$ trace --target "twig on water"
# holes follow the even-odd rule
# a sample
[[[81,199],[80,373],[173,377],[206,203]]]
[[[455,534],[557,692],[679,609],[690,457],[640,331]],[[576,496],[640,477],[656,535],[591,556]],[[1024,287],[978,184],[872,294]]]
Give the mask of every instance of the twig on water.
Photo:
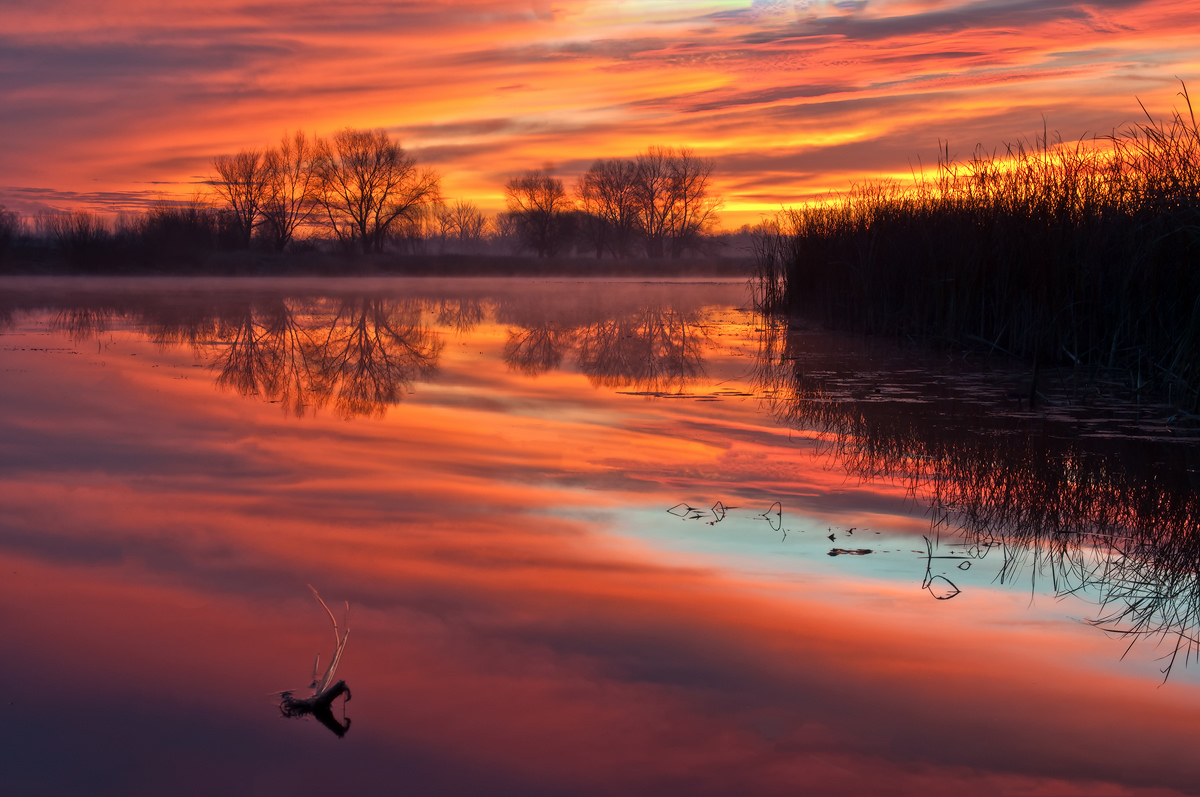
[[[340,630],[337,621],[332,612],[314,587],[310,583],[309,588],[330,618],[335,640],[335,651],[325,672],[318,679],[319,653],[314,663],[313,680],[310,686],[314,693],[307,697],[296,697],[291,690],[279,693],[281,699],[279,706],[282,713],[286,718],[311,715],[341,738],[349,730],[350,720],[346,717],[343,725],[333,717],[331,707],[334,700],[343,695],[346,701],[351,700],[351,693],[344,680],[333,681],[349,635],[348,621],[349,603],[346,602],[343,620],[344,630]]]

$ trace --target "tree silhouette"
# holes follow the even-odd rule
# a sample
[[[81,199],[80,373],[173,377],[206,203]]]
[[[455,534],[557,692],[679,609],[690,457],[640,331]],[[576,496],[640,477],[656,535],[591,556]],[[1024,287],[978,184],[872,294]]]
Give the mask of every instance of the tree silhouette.
[[[631,255],[638,228],[637,209],[635,203],[638,185],[638,172],[636,163],[627,159],[596,160],[591,167],[581,178],[576,192],[585,215],[583,232],[598,258],[606,251],[615,257],[622,258]]]
[[[473,202],[460,199],[452,205],[444,206],[437,211],[436,217],[438,233],[443,249],[453,248],[459,251],[472,251],[481,247],[489,228],[488,221]]]
[[[225,202],[234,227],[233,233],[239,248],[249,249],[253,232],[260,219],[260,213],[268,198],[271,170],[263,153],[257,150],[243,150],[234,155],[218,155],[212,160],[216,175],[210,181],[217,193]]]
[[[282,251],[293,239],[298,228],[309,222],[313,215],[316,180],[314,171],[315,165],[316,147],[301,130],[290,136],[284,135],[278,148],[270,151],[265,155],[268,175],[265,200],[261,208],[263,223],[272,246],[277,251]]]
[[[406,222],[412,222],[439,200],[439,176],[431,170],[418,168],[414,159],[383,130],[372,131],[345,129],[334,135],[331,141],[319,140],[315,155],[316,201],[329,228],[338,239],[358,247],[364,254],[381,251],[387,238]]]
[[[716,211],[721,201],[710,194],[712,173],[714,166],[713,160],[697,157],[691,149],[683,148],[674,153],[671,164],[673,201],[669,218],[671,257],[679,258],[687,248],[695,248],[702,235],[710,231],[716,222]]]
[[[715,224],[719,200],[710,195],[713,161],[699,158],[690,150],[659,147],[652,147],[636,158],[636,186],[634,200],[639,228],[644,236],[647,256],[655,258],[662,257],[667,253],[676,258],[698,241],[700,235]]]
[[[6,210],[5,206],[0,205],[0,255],[2,255],[18,236],[21,231],[21,219],[15,212]]]
[[[85,270],[95,269],[103,261],[106,247],[110,243],[112,236],[107,224],[98,216],[87,211],[78,210],[68,213],[42,212],[37,215],[37,225],[43,236],[54,243],[72,265]]]
[[[509,180],[505,188],[506,203],[521,245],[536,252],[539,257],[555,256],[568,241],[567,213],[572,209],[572,203],[565,190],[562,181],[543,170],[534,170]]]

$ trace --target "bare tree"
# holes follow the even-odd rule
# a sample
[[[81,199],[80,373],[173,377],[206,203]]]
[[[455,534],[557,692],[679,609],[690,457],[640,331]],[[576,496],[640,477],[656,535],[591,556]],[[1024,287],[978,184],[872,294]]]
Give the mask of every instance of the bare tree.
[[[635,199],[639,226],[645,238],[646,254],[651,257],[661,257],[668,252],[674,257],[679,257],[685,249],[696,244],[700,234],[710,229],[716,223],[716,210],[720,203],[717,198],[710,196],[712,160],[697,157],[690,149],[652,147],[636,158],[637,180]]]
[[[690,149],[680,148],[671,160],[674,201],[670,218],[671,250],[672,257],[679,258],[686,249],[696,247],[703,234],[709,233],[716,223],[716,212],[720,204],[720,199],[710,194],[712,173],[714,165],[711,159],[697,157]]]
[[[406,224],[416,222],[425,210],[439,200],[439,177],[433,170],[419,169],[414,159],[383,130],[372,131],[345,129],[334,135],[331,141],[318,140],[315,159],[316,201],[325,221],[338,239],[359,246],[364,253],[381,251],[388,235]]]
[[[0,254],[21,234],[23,226],[22,219],[16,212],[7,210],[4,205],[0,205]]]
[[[637,165],[628,159],[596,160],[591,167],[581,178],[576,190],[581,207],[585,214],[584,231],[598,258],[606,251],[619,258],[629,257],[637,230],[638,219],[636,209]]]
[[[651,147],[647,152],[638,155],[635,162],[637,171],[636,202],[639,226],[645,240],[646,254],[653,258],[662,257],[670,228],[671,207],[673,203],[672,179],[670,162],[671,150],[660,147]]]
[[[489,225],[486,218],[473,202],[460,199],[452,205],[444,205],[437,212],[438,235],[444,247],[452,245],[460,251],[478,249],[488,232]]]
[[[430,245],[438,235],[437,211],[444,204],[439,200],[424,205],[399,219],[386,239],[401,251],[410,254],[426,254]]]
[[[567,215],[572,209],[573,203],[566,193],[562,181],[543,170],[534,170],[509,180],[505,189],[507,207],[515,223],[522,246],[534,250],[540,258],[555,255],[567,241],[568,224]]]
[[[519,236],[518,223],[516,215],[507,211],[503,211],[494,216],[491,233],[489,239],[494,250],[510,253],[519,252],[522,247]]]
[[[264,154],[257,150],[243,150],[234,155],[218,155],[212,160],[216,175],[210,181],[217,193],[224,201],[234,229],[234,236],[240,248],[249,248],[254,228],[258,224],[261,210],[267,198],[270,171]]]
[[[68,212],[40,211],[37,216],[37,225],[42,236],[59,247],[66,248],[81,244],[86,245],[107,237],[111,232],[101,218],[90,212],[82,210]]]
[[[297,230],[313,217],[313,196],[316,185],[314,166],[316,147],[301,130],[290,136],[284,135],[278,148],[266,152],[267,183],[265,199],[260,211],[273,248],[281,252],[293,239]]]
[[[150,263],[161,263],[198,265],[216,246],[219,234],[219,214],[198,195],[187,201],[180,202],[160,201],[153,204],[139,219],[134,234],[139,239],[142,256]]]

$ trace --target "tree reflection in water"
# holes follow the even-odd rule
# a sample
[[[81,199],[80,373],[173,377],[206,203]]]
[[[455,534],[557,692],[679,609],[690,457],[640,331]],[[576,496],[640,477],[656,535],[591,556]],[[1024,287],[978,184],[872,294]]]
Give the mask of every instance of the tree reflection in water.
[[[187,345],[216,369],[216,385],[244,396],[258,396],[280,404],[295,416],[331,405],[343,417],[380,416],[418,381],[434,374],[443,345],[423,320],[423,305],[419,301],[353,295],[335,300],[268,298],[257,300],[168,301],[70,304],[59,311],[54,324],[77,340],[88,340],[101,334],[116,320],[135,325],[163,345]]]
[[[322,399],[314,396],[322,380],[318,347],[314,340],[315,328],[302,326],[297,319],[308,315],[298,313],[291,303],[281,298],[256,304],[245,303],[235,323],[224,325],[219,338],[227,342],[213,360],[217,386],[231,389],[244,396],[260,395],[269,400],[281,403],[285,410],[297,416],[303,416],[307,407],[324,403]]]
[[[523,326],[509,329],[504,351],[505,360],[514,370],[533,375],[560,368],[567,355],[573,355],[580,371],[597,387],[632,387],[645,392],[677,392],[704,374],[703,351],[710,341],[698,313],[680,311],[662,304],[654,304],[572,325],[552,318],[533,319],[525,318]]]
[[[586,327],[579,332],[578,357],[581,369],[594,385],[609,387],[632,385],[647,391],[677,391],[703,374],[702,353],[707,337],[695,317],[661,305],[655,305]]]
[[[509,324],[503,359],[512,369],[532,376],[562,367],[569,359],[597,387],[629,387],[650,393],[679,391],[704,374],[704,349],[711,343],[699,309],[680,310],[663,301],[630,301],[617,310],[594,301],[594,297],[507,297],[492,301],[464,297],[424,299],[352,295],[335,298],[269,295],[258,297],[119,292],[96,295],[82,294],[61,299],[55,326],[78,340],[95,339],[115,321],[136,326],[161,344],[188,346],[214,366],[219,387],[280,403],[288,413],[299,416],[330,405],[344,416],[380,415],[417,381],[435,373],[443,344],[422,319],[427,315],[456,334],[467,334],[494,313],[496,322]]]
[[[110,320],[115,312],[110,308],[86,306],[74,306],[62,309],[54,319],[51,326],[56,330],[66,332],[72,341],[78,342],[90,340],[104,333],[108,329]]]
[[[513,369],[530,376],[541,374],[561,367],[565,355],[574,348],[577,335],[576,329],[550,322],[543,325],[525,328],[509,329],[503,352],[505,362]]]
[[[1048,583],[1057,595],[1080,594],[1099,603],[1092,625],[1133,642],[1146,637],[1166,643],[1165,676],[1178,660],[1200,654],[1200,451],[1193,433],[1170,433],[1133,410],[1124,417],[1115,411],[1084,407],[1068,390],[1050,397],[1051,409],[1033,413],[1011,400],[1016,377],[975,372],[939,373],[898,363],[894,353],[850,359],[845,351],[829,351],[828,340],[789,332],[785,321],[763,319],[758,376],[771,411],[785,425],[816,431],[842,466],[866,480],[885,478],[900,482],[932,507],[935,536],[948,529],[960,534],[953,557],[968,563],[995,548],[1003,553],[999,581],[1011,582],[1021,575]]]
[[[1054,393],[1054,374],[1041,379],[1048,400],[1034,413],[1011,396],[1030,395],[1027,378],[973,367],[935,372],[920,363],[830,348],[831,336],[795,334],[785,324],[765,318],[757,368],[759,387],[775,417],[788,426],[815,430],[844,468],[865,479],[885,478],[901,482],[931,506],[934,527],[925,587],[935,596],[954,596],[954,570],[940,580],[933,563],[965,566],[984,557],[1000,557],[999,579],[1009,583],[1022,576],[1046,583],[1059,595],[1078,594],[1098,602],[1094,625],[1134,641],[1148,637],[1168,642],[1165,669],[1200,652],[1200,449],[1193,434],[1114,402],[1088,408],[1085,393],[1066,384]],[[417,381],[434,374],[443,345],[422,319],[433,316],[443,327],[465,332],[494,313],[496,323],[509,325],[504,357],[513,370],[536,375],[572,363],[596,385],[676,392],[703,372],[703,353],[708,342],[700,310],[673,309],[665,302],[634,300],[608,312],[587,295],[547,300],[543,296],[462,302],[371,296],[289,298],[172,295],[157,292],[151,301],[130,292],[60,302],[55,325],[78,340],[96,338],[120,322],[133,325],[163,344],[190,346],[213,365],[223,388],[280,402],[293,415],[328,406],[345,415],[380,415]],[[29,306],[46,307],[43,299],[28,298]]]
[[[340,299],[331,305],[279,299],[245,305],[235,323],[225,323],[220,337],[228,343],[212,362],[218,373],[217,384],[245,395],[259,395],[282,404],[286,410],[301,417],[307,409],[319,409],[331,404],[343,417],[380,416],[419,380],[435,372],[442,344],[423,322],[420,302],[357,296]]]
[[[421,303],[414,301],[398,301],[380,298],[356,297],[341,301],[323,339],[317,344],[315,360],[318,365],[313,395],[323,400],[332,398],[335,409],[344,416],[381,415],[389,405],[395,404],[418,378],[427,378],[435,371],[442,344],[422,322]]]
[[[455,299],[441,298],[434,303],[434,314],[438,325],[450,328],[458,335],[466,335],[485,320],[488,308],[484,302],[477,299],[460,297]]]

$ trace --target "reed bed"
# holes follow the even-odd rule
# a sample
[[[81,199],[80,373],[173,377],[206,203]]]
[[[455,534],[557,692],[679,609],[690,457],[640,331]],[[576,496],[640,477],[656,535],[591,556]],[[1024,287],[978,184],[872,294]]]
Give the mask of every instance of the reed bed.
[[[1137,389],[1164,388],[1171,400],[1194,411],[1200,404],[1200,132],[1185,85],[1180,93],[1185,107],[1163,122],[1151,119],[1103,138],[1067,143],[1048,134],[989,153],[978,149],[966,162],[955,162],[944,147],[934,176],[917,175],[911,185],[887,181],[861,184],[830,201],[787,210],[762,227],[754,246],[756,299],[767,312],[801,312],[837,328],[980,344],[1036,362],[1121,371]]]

